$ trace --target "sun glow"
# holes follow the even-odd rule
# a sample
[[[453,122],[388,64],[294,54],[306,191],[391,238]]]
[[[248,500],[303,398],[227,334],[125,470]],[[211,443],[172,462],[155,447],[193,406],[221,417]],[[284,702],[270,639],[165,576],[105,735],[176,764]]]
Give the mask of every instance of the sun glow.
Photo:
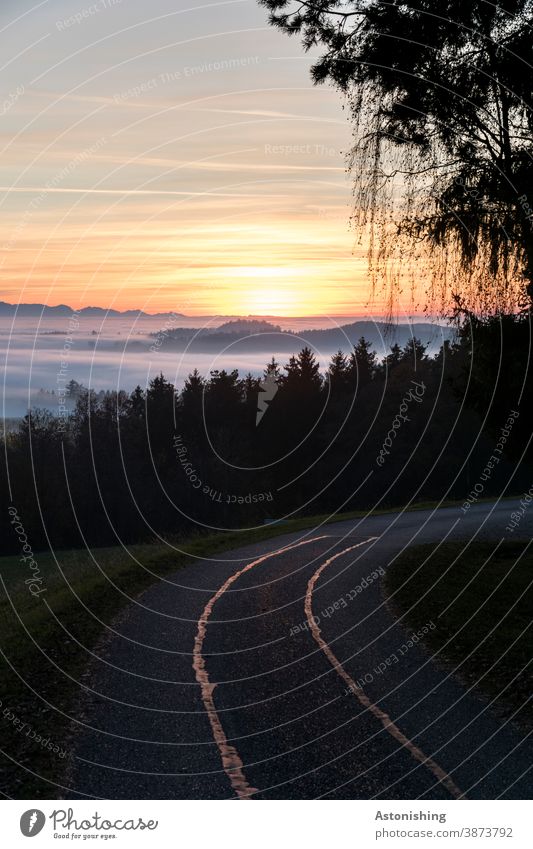
[[[298,276],[304,273],[304,269],[289,269],[283,266],[276,266],[272,267],[266,266],[243,266],[230,269],[230,273],[235,277],[258,278],[278,278],[282,277],[286,278],[291,277]]]
[[[247,305],[246,310],[249,314],[262,315],[271,315],[288,316],[293,315],[297,307],[295,293],[289,289],[271,288],[266,285],[263,287],[253,289],[245,294],[245,301]]]

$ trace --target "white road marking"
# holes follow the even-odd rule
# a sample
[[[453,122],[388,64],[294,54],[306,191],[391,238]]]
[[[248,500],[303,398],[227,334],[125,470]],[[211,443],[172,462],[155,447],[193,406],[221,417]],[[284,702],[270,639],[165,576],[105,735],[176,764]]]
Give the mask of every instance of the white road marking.
[[[314,618],[312,610],[312,598],[315,585],[322,572],[336,559],[355,549],[374,541],[378,537],[370,537],[369,539],[349,547],[327,559],[317,570],[308,582],[304,607],[309,626],[315,640],[325,654],[335,670],[348,686],[350,690],[363,706],[369,710],[373,716],[379,720],[387,732],[411,754],[413,758],[423,764],[446,788],[453,797],[459,799],[465,796],[454,782],[448,773],[409,739],[391,719],[389,715],[372,702],[363,689],[357,685],[344,668],[322,636],[321,631]]]
[[[328,535],[321,535],[297,543],[291,544],[262,556],[251,562],[230,576],[206,605],[198,623],[198,628],[193,651],[193,666],[197,680],[200,685],[202,698],[212,729],[214,739],[220,753],[223,767],[239,799],[250,799],[251,795],[259,791],[249,785],[245,776],[243,763],[235,747],[228,742],[215,706],[213,695],[216,684],[211,684],[202,651],[206,635],[208,621],[216,602],[239,577],[256,566],[273,557],[308,544],[328,538]]]

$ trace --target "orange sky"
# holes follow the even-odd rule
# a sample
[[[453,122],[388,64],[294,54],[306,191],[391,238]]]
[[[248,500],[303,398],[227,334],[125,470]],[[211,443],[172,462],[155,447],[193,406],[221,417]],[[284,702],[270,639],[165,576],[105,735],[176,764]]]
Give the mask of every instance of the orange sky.
[[[351,193],[343,155],[350,147],[351,129],[337,92],[325,87],[313,88],[308,77],[309,57],[302,56],[299,44],[267,26],[265,11],[253,0],[234,0],[186,11],[190,3],[155,0],[149,6],[139,0],[91,6],[97,10],[77,20],[71,3],[61,0],[20,17],[30,3],[3,3],[0,28],[7,27],[7,67],[3,74],[0,174],[1,232],[0,300],[71,304],[204,314],[361,315],[369,299],[364,251],[354,252],[354,235],[348,227]]]

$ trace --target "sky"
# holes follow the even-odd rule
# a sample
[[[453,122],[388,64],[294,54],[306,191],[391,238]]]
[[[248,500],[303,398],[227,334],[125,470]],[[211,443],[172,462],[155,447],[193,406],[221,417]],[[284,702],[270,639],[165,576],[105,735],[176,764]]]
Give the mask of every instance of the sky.
[[[252,0],[204,3],[200,0],[68,0],[3,0],[0,15],[3,44],[0,101],[0,248],[0,300],[30,302],[181,312],[189,315],[242,314],[351,316],[379,310],[379,304],[370,305],[365,255],[349,225],[352,185],[344,161],[351,142],[349,115],[338,92],[327,86],[313,87],[309,75],[310,59],[297,41],[268,26],[266,10]]]

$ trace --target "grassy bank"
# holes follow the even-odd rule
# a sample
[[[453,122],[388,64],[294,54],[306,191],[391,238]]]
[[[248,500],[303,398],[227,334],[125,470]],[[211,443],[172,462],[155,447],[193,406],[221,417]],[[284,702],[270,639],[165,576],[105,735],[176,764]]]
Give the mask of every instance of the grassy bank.
[[[508,718],[515,713],[515,719],[531,727],[533,723],[531,704],[522,706],[530,696],[532,687],[531,645],[533,556],[529,542],[517,540],[500,544],[485,542],[414,546],[406,551],[387,572],[386,589],[393,606],[404,614],[409,627],[417,629],[432,619],[438,627],[427,635],[428,645],[438,657],[452,665],[466,683],[473,684],[490,699],[495,699],[498,710]]]

